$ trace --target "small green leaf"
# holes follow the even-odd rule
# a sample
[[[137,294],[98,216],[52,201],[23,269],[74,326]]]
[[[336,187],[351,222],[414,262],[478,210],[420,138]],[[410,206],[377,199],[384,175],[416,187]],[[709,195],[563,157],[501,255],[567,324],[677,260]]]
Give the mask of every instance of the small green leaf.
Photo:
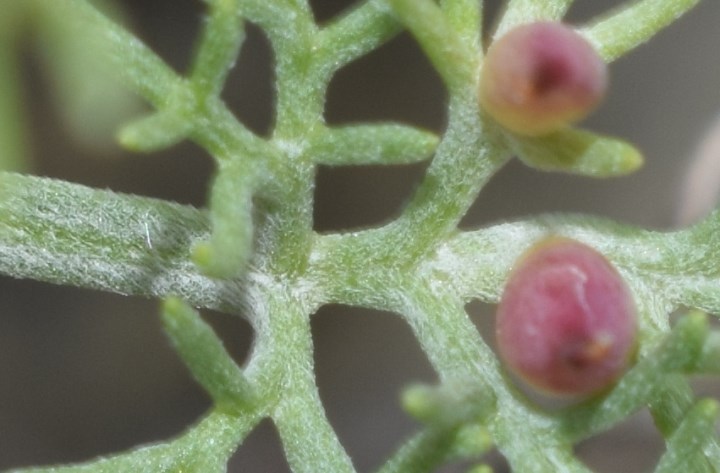
[[[157,199],[115,193],[58,180],[4,172],[0,173],[0,273],[60,284],[91,288],[126,294],[160,297],[176,294],[196,306],[238,313],[240,305],[233,283],[212,279],[200,273],[196,265],[188,260],[192,243],[207,239],[209,234],[208,215],[195,208]]]
[[[209,393],[217,405],[234,409],[243,409],[252,402],[253,390],[242,371],[232,359],[211,327],[203,321],[198,312],[193,309],[180,299],[171,297],[163,303],[163,321],[165,328],[175,347],[196,379]]]
[[[516,26],[521,24],[539,21],[543,21],[560,20],[573,2],[573,0],[510,0],[494,34],[493,37],[497,38]]]
[[[703,346],[701,355],[692,371],[698,373],[720,375],[720,332],[716,331],[712,331],[708,335]]]
[[[461,426],[457,431],[455,435],[455,441],[452,449],[449,454],[458,459],[477,458],[490,450],[494,445],[493,439],[487,427],[477,422]]]
[[[407,126],[392,124],[382,125],[363,125],[349,126],[331,129],[320,133],[318,137],[311,143],[309,153],[314,161],[320,164],[331,165],[381,164],[402,164],[418,162],[427,159],[434,151],[438,143],[438,139],[436,135],[430,132]]]
[[[471,45],[466,44],[452,28],[440,7],[433,0],[389,0],[390,4],[400,19],[413,34],[444,81],[449,89],[453,90],[474,80],[474,76],[477,63],[477,55],[472,52]]]
[[[106,457],[80,464],[73,465],[20,469],[13,470],[13,473],[176,473],[225,473],[228,460],[235,450],[238,444],[257,423],[259,419],[255,414],[242,417],[234,417],[215,409],[198,423],[173,441],[139,448],[129,452]]]
[[[480,42],[482,35],[482,17],[484,2],[476,0],[441,0],[440,4],[449,22],[461,38],[474,48],[480,49]]]
[[[324,55],[318,55],[318,59],[324,64],[328,74],[333,72],[361,56],[375,49],[396,35],[401,31],[400,24],[394,17],[386,1],[382,0],[370,0],[358,4],[336,19],[333,20],[319,32],[318,39],[323,48]]]
[[[237,0],[210,0],[210,12],[205,22],[202,35],[192,67],[191,80],[200,96],[219,95],[222,90],[226,77],[236,61],[240,47],[244,38],[243,24],[240,15],[241,10],[240,6],[241,2]]]
[[[476,465],[466,472],[469,473],[493,473],[494,471],[491,466],[485,465]]]
[[[402,394],[402,405],[405,411],[417,419],[428,423],[437,417],[439,406],[436,390],[429,386],[423,385],[415,385],[405,389]]]
[[[168,97],[174,96],[178,86],[182,87],[182,80],[167,64],[135,36],[100,13],[88,2],[81,0],[58,0],[56,5],[58,14],[67,16],[80,23],[83,31],[87,38],[92,38],[85,44],[97,49],[93,54],[106,55],[115,65],[125,83],[135,90],[138,94],[156,106],[164,105]]]
[[[567,129],[538,137],[522,137],[515,135],[509,138],[511,148],[526,165],[544,171],[558,171],[594,177],[609,177],[626,175],[635,171],[642,165],[643,159],[641,153],[629,143],[618,139],[607,137],[576,129]]]
[[[581,32],[596,49],[606,62],[610,62],[614,60],[650,39],[654,35],[696,5],[701,0],[644,0],[633,2],[629,2],[619,8],[613,13],[602,17],[586,27],[582,28]]]
[[[193,261],[208,275],[216,278],[225,279],[237,276],[244,270],[253,243],[252,198],[255,173],[247,166],[241,166],[235,161],[220,162],[221,167],[216,177],[211,190],[210,215],[212,227],[211,240],[196,244],[192,255]]]
[[[402,399],[403,407],[412,415],[428,425],[441,426],[449,426],[479,421],[495,409],[495,399],[492,391],[483,383],[473,380],[459,380],[447,381],[436,387],[424,385],[414,385],[404,391]]]
[[[38,34],[42,57],[50,75],[51,92],[59,113],[72,135],[87,146],[102,150],[112,145],[114,130],[125,120],[139,112],[141,103],[137,96],[124,86],[119,79],[125,71],[123,65],[108,59],[108,51],[98,44],[96,31],[86,23],[80,15],[69,14],[62,2],[45,1],[40,3],[41,8],[37,8]],[[97,7],[110,7],[116,17],[123,17],[120,5],[107,5],[108,2],[96,2]]]
[[[401,473],[434,471],[449,459],[449,453],[453,447],[455,429],[426,429],[405,442],[378,471],[378,473]]]
[[[186,138],[192,127],[192,123],[186,116],[182,116],[173,110],[164,110],[136,120],[124,126],[118,134],[118,139],[121,144],[130,150],[144,152],[151,152],[171,147]]]

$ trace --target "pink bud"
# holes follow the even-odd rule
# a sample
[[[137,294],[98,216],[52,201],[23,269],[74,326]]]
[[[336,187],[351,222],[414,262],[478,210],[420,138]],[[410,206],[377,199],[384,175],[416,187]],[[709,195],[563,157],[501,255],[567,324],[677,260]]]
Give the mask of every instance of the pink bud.
[[[540,390],[563,395],[588,395],[609,387],[626,369],[634,353],[637,328],[635,306],[631,295],[621,276],[599,252],[577,241],[552,236],[532,246],[518,261],[511,273],[498,307],[497,318],[497,342],[500,354],[509,369],[521,379]]]
[[[559,22],[537,22],[518,26],[494,41],[488,49],[482,68],[479,97],[481,104],[494,119],[507,128],[519,134],[536,136],[552,132],[583,118],[593,110],[604,96],[607,85],[607,67],[592,46],[581,36],[571,28]]]

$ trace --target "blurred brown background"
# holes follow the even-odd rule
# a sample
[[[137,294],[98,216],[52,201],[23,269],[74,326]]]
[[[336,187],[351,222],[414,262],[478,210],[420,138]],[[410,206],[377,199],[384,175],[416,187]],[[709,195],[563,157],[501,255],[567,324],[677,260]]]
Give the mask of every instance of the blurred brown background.
[[[170,438],[198,418],[209,406],[208,398],[191,379],[160,330],[157,302],[0,277],[0,470],[23,466],[81,461],[146,443]],[[707,0],[651,43],[613,64],[610,98],[586,125],[592,129],[627,138],[646,152],[647,166],[631,177],[605,181],[533,172],[514,161],[487,187],[464,221],[465,228],[546,211],[587,212],[654,228],[671,227],[684,171],[698,140],[720,110],[720,29],[720,2]],[[434,376],[407,327],[392,314],[327,306],[313,319],[318,379],[329,417],[361,472],[376,468],[416,426],[400,409],[397,400],[402,386],[415,381],[433,382]],[[89,150],[70,139],[49,99],[49,83],[36,56],[31,34],[23,44],[25,96],[32,127],[32,155],[35,173],[99,187],[203,205],[212,168],[210,158],[199,148],[186,143],[153,155],[134,155],[115,148]],[[444,93],[439,80],[410,37],[403,34],[379,50],[342,70],[331,83],[327,106],[327,121],[338,124],[361,120],[393,119],[441,131],[444,123]],[[316,228],[327,231],[375,225],[395,216],[421,176],[424,165],[383,168],[362,167],[318,170]],[[135,32],[174,67],[185,71],[204,7],[199,0],[123,0]],[[223,94],[236,114],[253,130],[265,133],[272,119],[268,44],[258,29],[250,26],[241,57]],[[645,412],[613,430],[578,447],[583,458],[599,472],[638,472],[651,470],[663,446]],[[254,432],[230,463],[230,472],[288,472],[275,432],[267,422]],[[221,314],[206,314],[241,363],[249,348],[252,335],[244,320]],[[620,2],[579,0],[570,13],[570,20],[580,22]],[[353,4],[352,0],[310,0],[321,22]],[[492,307],[472,304],[469,313],[485,330],[491,321]],[[490,457],[498,472],[506,470],[498,455]],[[488,2],[488,22],[498,5]],[[442,471],[463,471],[461,464]]]

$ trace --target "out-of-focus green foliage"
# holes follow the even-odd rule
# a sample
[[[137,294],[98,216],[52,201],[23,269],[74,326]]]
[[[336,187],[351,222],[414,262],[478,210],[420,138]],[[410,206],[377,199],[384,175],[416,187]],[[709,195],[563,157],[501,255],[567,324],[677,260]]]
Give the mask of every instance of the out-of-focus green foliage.
[[[47,84],[66,127],[77,140],[101,154],[112,144],[116,128],[140,109],[140,103],[136,96],[115,79],[119,72],[104,59],[105,51],[91,46],[97,41],[82,26],[77,24],[73,15],[67,15],[60,2],[51,2],[43,0],[0,0],[0,124],[0,168],[9,171],[22,171],[30,168],[32,149],[30,145],[32,133],[28,130],[23,98],[33,93],[25,87],[20,73],[22,64],[20,54],[24,42],[32,42],[47,73]],[[93,4],[111,11],[116,18],[123,16],[118,5],[108,0],[96,0]]]

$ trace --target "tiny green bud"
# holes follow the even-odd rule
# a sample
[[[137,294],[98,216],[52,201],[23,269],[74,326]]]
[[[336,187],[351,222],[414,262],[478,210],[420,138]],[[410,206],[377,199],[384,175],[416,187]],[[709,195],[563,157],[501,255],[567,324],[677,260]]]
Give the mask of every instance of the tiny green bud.
[[[481,464],[482,465],[476,465],[466,472],[468,473],[493,473],[493,469],[489,465]]]

